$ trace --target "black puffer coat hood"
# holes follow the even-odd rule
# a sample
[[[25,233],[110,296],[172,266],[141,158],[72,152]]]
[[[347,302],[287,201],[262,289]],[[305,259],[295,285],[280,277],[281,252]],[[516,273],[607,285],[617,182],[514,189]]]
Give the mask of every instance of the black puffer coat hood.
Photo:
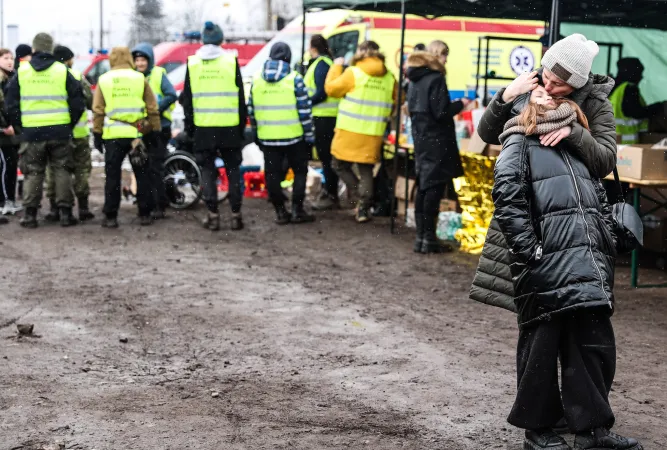
[[[495,217],[510,249],[510,266],[520,326],[539,320],[548,320],[552,315],[587,307],[599,307],[612,308],[616,243],[611,231],[612,222],[610,208],[599,180],[592,177],[584,164],[564,150],[562,145],[555,148],[541,146],[538,137],[513,134],[505,139],[502,152],[496,163],[493,196],[495,207]]]

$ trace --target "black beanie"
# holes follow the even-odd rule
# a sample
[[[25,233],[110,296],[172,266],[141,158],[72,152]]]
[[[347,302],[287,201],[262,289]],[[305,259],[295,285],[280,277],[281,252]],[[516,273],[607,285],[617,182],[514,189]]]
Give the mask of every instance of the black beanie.
[[[277,42],[271,47],[269,58],[273,60],[280,60],[290,64],[292,55],[291,54],[291,49],[286,43],[282,42]]]
[[[26,44],[20,44],[16,47],[15,56],[16,60],[21,60],[21,59],[31,55],[32,53],[32,47]]]
[[[56,45],[53,53],[56,60],[64,63],[64,62],[68,61],[74,57],[74,55],[72,51],[67,47],[59,45]]]

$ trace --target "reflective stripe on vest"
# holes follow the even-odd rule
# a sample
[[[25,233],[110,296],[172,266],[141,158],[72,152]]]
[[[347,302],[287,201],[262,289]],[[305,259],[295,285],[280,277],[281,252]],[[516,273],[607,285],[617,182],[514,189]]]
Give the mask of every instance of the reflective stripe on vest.
[[[303,135],[303,128],[299,117],[295,92],[295,80],[297,73],[292,72],[280,81],[268,83],[259,74],[255,76],[251,90],[252,94],[254,113],[257,126],[257,135],[260,140],[277,140],[298,138]]]
[[[146,117],[146,106],[143,99],[145,82],[144,75],[131,69],[120,69],[108,71],[100,77],[98,83],[105,101],[105,120],[103,132],[103,139],[136,138],[142,136],[135,127],[124,122],[134,123]],[[112,119],[123,121],[119,122]]]
[[[164,96],[164,94],[161,88],[162,84],[162,80],[165,75],[166,77],[166,70],[160,66],[156,66],[152,68],[150,75],[147,78],[149,85],[157,98],[158,106],[160,102]],[[171,104],[169,108],[162,113],[162,117],[163,117],[171,122],[172,120],[172,112],[175,108],[175,104]]]
[[[19,77],[21,118],[23,127],[32,128],[70,124],[71,120],[69,112],[68,97],[66,86],[68,69],[61,63],[55,62],[45,71],[36,71],[30,63],[21,64],[18,71]]]
[[[370,76],[357,67],[351,67],[355,80],[355,87],[340,103],[337,118],[336,128],[365,135],[381,136],[385,133],[387,120],[391,115],[393,104],[393,91],[395,82],[392,74],[388,72],[382,77]]]
[[[327,97],[325,101],[316,105],[313,105],[312,110],[313,117],[336,117],[340,100],[332,97]],[[312,63],[306,73],[304,81],[310,97],[313,97],[316,92],[315,74],[316,68],[322,60],[330,67],[332,63],[331,59],[324,56],[320,56]]]
[[[73,130],[73,138],[77,139],[89,137],[90,131],[88,124],[88,116],[87,111],[84,110],[84,112],[75,126]],[[69,71],[76,80],[80,82],[82,78],[82,74],[78,71],[74,69],[70,68]]]
[[[232,127],[240,125],[239,110],[239,88],[236,84],[236,69],[237,63],[235,57],[228,55],[224,55],[212,60],[204,60],[197,56],[191,56],[188,60],[188,70],[192,94],[195,126],[200,127]]]
[[[616,125],[616,135],[622,139],[620,143],[626,145],[639,143],[639,133],[648,131],[648,120],[642,119],[636,119],[626,116],[623,112],[622,105],[626,89],[630,83],[626,82],[618,86],[611,95],[609,99],[612,104]],[[640,104],[645,107],[645,101],[640,94]]]

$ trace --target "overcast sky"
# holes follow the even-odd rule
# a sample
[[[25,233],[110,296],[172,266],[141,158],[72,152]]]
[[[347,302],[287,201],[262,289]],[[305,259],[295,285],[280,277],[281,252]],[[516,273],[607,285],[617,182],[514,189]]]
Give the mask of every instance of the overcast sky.
[[[90,37],[92,29],[94,46],[99,44],[99,0],[4,0],[4,25],[19,25],[19,42],[30,44],[35,34],[43,31],[51,33],[57,42],[68,46],[76,53],[86,53],[90,46]],[[163,0],[167,22],[172,25],[171,31],[181,31],[177,20],[185,8],[195,6],[201,13],[203,20],[211,20],[223,23],[230,19],[240,31],[255,25],[248,22],[249,11],[260,7],[264,0]],[[111,30],[105,37],[105,46],[126,45],[133,0],[104,0],[104,27]],[[6,31],[3,42],[6,46],[10,44]]]

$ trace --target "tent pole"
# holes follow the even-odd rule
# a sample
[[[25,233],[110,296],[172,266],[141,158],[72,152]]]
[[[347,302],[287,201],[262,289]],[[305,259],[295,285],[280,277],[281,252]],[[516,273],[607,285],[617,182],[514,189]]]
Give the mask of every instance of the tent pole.
[[[394,173],[397,178],[398,166],[398,155],[400,146],[399,142],[400,138],[401,124],[401,108],[403,101],[403,67],[405,39],[406,21],[406,15],[405,0],[401,0],[401,42],[400,47],[399,70],[396,121],[396,139],[394,153]],[[405,169],[405,187],[406,195],[405,200],[406,222],[407,220],[407,208],[409,201],[409,185],[408,181],[409,171],[409,153],[406,148]],[[396,195],[395,188],[396,184],[394,179],[394,186],[390,210],[391,216],[391,232],[393,235],[395,228],[394,207]]]
[[[561,0],[552,0],[552,6],[550,23],[549,28],[549,47],[556,43],[560,34],[560,6]]]
[[[306,41],[306,13],[307,11],[305,7],[303,8],[302,31],[302,45],[300,61],[301,60],[299,73],[305,74],[305,60],[304,60]]]

